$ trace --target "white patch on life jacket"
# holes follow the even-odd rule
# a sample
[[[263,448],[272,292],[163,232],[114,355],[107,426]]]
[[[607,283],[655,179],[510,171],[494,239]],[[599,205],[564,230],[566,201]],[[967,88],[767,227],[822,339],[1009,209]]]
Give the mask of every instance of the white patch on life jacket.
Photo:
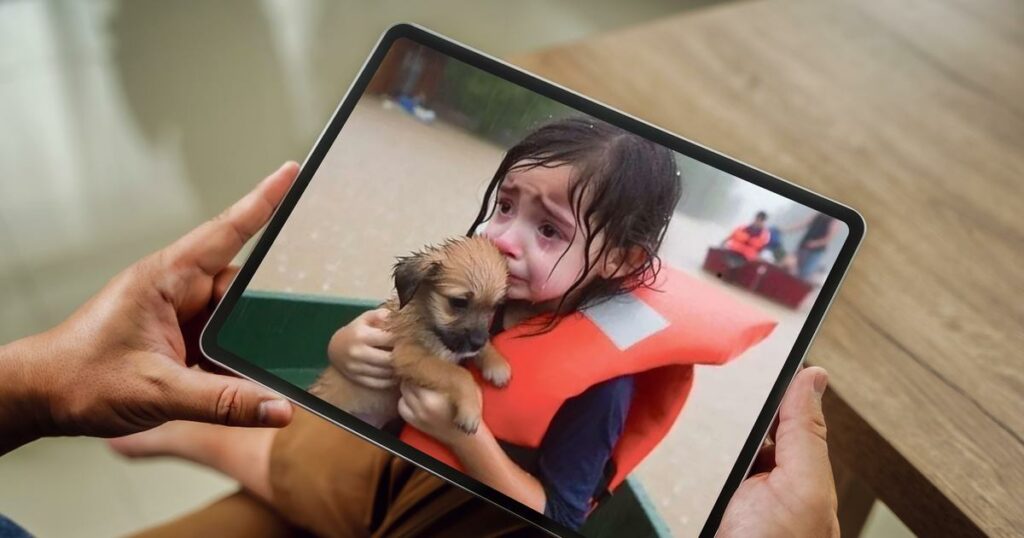
[[[669,326],[669,321],[647,304],[639,299],[633,294],[627,294],[614,297],[590,308],[583,309],[583,313],[622,351]]]

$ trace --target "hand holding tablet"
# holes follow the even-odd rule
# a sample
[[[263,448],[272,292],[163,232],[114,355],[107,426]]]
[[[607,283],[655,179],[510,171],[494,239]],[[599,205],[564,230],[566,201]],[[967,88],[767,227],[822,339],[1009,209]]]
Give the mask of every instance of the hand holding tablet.
[[[171,245],[143,259],[115,276],[106,287],[55,329],[0,347],[0,370],[6,389],[0,398],[0,454],[42,435],[85,435],[111,437],[148,429],[170,420],[190,420],[234,426],[281,427],[289,422],[292,412],[290,404],[275,393],[245,380],[188,367],[205,360],[198,355],[198,335],[212,308],[220,299],[238,270],[228,265],[247,239],[263,227],[299,172],[296,163],[285,164],[217,218],[205,223]]]
[[[827,384],[827,375],[822,368],[812,367],[798,373],[783,399],[774,433],[761,449],[749,476],[742,482],[730,501],[717,536],[806,536],[839,537],[836,494],[826,441],[826,429],[820,401]]]

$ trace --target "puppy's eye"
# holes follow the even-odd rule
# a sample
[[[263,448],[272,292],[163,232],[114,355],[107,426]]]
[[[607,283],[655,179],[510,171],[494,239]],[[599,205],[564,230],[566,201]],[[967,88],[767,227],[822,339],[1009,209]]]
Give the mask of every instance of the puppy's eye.
[[[449,297],[449,303],[452,308],[460,310],[468,307],[469,303],[468,299],[460,297]]]

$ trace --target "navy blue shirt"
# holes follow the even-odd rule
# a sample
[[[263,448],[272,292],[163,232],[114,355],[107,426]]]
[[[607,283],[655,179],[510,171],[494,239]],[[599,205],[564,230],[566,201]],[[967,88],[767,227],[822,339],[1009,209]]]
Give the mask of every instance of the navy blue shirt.
[[[634,391],[633,375],[625,375],[596,384],[579,395],[565,401],[552,419],[539,447],[535,450],[497,440],[512,461],[539,479],[546,495],[545,515],[570,528],[577,529],[583,524],[598,486],[603,482],[612,451],[622,433]],[[494,335],[504,331],[505,306],[501,305],[496,313],[490,332]]]
[[[546,493],[545,515],[566,526],[577,529],[583,524],[590,507],[590,501],[599,486],[605,479],[605,472],[613,449],[622,433],[634,390],[634,377],[627,375],[602,382],[589,388],[581,394],[566,401],[554,416],[539,447],[533,451],[504,443],[500,443],[513,461],[538,478]]]

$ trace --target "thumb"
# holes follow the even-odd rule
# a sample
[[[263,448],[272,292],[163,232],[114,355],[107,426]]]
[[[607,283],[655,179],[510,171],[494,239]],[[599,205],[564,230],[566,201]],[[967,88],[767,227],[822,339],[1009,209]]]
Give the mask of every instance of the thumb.
[[[171,388],[178,405],[172,405],[173,412],[177,415],[168,418],[233,426],[256,427],[284,427],[292,420],[292,405],[280,396],[252,382],[239,378],[216,374],[196,369],[184,369],[177,384]]]
[[[810,367],[799,372],[785,394],[780,408],[778,429],[775,438],[775,449],[776,465],[801,475],[819,476],[826,472],[831,475],[826,438],[826,426],[821,404],[821,398],[827,386],[828,376],[826,371],[819,367]]]

